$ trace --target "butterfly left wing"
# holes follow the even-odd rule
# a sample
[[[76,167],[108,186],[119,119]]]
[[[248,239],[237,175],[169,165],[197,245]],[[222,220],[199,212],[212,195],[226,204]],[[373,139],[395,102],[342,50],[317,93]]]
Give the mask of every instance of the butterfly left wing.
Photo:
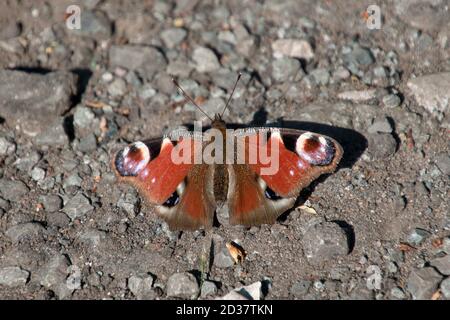
[[[172,230],[193,230],[203,227],[208,228],[212,226],[215,206],[210,190],[213,178],[209,167],[201,164],[194,164],[195,152],[202,152],[201,142],[191,138],[185,137],[174,143],[169,138],[151,140],[144,142],[135,142],[119,151],[114,158],[113,167],[116,174],[120,181],[126,182],[136,187],[147,202],[157,205],[158,215],[164,219]],[[184,163],[175,162],[173,156],[181,150],[181,154],[189,151],[189,160]]]
[[[233,164],[228,166],[230,179],[228,197],[231,224],[256,225],[267,223],[274,223],[278,216],[293,206],[300,191],[322,174],[334,172],[343,154],[342,148],[338,142],[329,137],[309,132],[290,129],[273,129],[269,131],[265,127],[246,135],[243,144],[244,152],[244,164]],[[237,135],[235,139],[239,140],[242,136]],[[237,151],[239,155],[239,143],[237,143]]]

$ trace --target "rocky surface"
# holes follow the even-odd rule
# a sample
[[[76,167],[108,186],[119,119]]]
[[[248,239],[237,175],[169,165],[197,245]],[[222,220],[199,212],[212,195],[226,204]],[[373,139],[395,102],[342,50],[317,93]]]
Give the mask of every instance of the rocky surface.
[[[69,30],[62,21],[68,1],[48,1],[44,4],[10,1],[3,4],[0,16],[0,299],[214,299],[223,297],[274,299],[450,299],[450,216],[449,199],[450,150],[449,137],[450,37],[446,1],[381,1],[383,20],[381,30],[369,30],[360,14],[367,8],[363,2],[350,2],[344,6],[337,1],[215,1],[161,1],[139,2],[83,1],[81,6],[82,30]],[[342,144],[345,155],[337,171],[316,181],[299,196],[298,207],[281,216],[277,224],[246,228],[228,225],[226,209],[220,211],[218,224],[211,231],[173,232],[155,214],[154,208],[146,203],[132,187],[118,184],[110,167],[113,153],[128,142],[159,136],[175,127],[205,118],[191,103],[187,103],[172,84],[172,76],[211,115],[221,109],[227,100],[239,71],[243,75],[224,118],[230,123],[279,126],[314,131],[331,136]],[[236,263],[225,244],[231,241],[238,243],[248,253],[242,262]]]

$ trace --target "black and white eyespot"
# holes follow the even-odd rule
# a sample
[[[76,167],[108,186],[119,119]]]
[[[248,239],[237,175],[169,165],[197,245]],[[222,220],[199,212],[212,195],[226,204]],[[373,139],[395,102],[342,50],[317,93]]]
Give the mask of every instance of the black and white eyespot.
[[[299,136],[298,140],[297,138],[295,149],[298,155],[309,163],[313,165],[326,165],[330,164],[334,157],[335,153],[335,148],[333,142],[329,139],[323,136],[317,135],[310,132],[306,132]]]
[[[141,170],[143,170],[150,160],[151,158],[150,152],[147,146],[143,142],[139,141],[131,144],[118,152],[115,159],[115,167],[118,173],[122,176],[137,176]]]
[[[258,178],[258,183],[260,186],[261,190],[265,191],[264,192],[264,196],[268,199],[274,201],[276,201],[282,199],[282,197],[278,195],[275,191],[270,188],[262,178]]]
[[[179,203],[181,198],[184,193],[185,189],[185,183],[183,180],[177,187],[177,188],[172,194],[162,205],[164,207],[168,209],[169,209],[175,206]]]

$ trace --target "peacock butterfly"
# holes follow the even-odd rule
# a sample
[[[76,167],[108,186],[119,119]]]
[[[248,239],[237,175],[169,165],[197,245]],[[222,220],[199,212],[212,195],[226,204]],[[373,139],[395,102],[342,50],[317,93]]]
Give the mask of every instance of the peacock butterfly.
[[[171,230],[193,230],[201,228],[210,228],[213,224],[215,210],[219,206],[228,205],[230,223],[248,226],[274,223],[281,214],[292,207],[301,190],[322,174],[334,172],[343,154],[343,150],[340,144],[332,138],[314,133],[299,130],[283,128],[252,128],[236,130],[229,129],[222,117],[224,112],[228,106],[239,79],[240,75],[221,114],[215,114],[209,130],[180,131],[173,134],[143,142],[135,142],[117,152],[113,160],[113,168],[119,180],[129,183],[137,188],[147,201],[157,206],[158,215],[167,222]],[[184,96],[208,116],[186,93],[175,80],[173,80]]]

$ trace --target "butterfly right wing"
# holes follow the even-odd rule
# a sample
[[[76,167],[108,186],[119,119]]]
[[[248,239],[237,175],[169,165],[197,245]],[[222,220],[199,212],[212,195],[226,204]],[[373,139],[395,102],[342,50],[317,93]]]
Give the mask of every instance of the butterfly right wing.
[[[314,133],[290,129],[274,129],[269,132],[265,129],[256,129],[244,135],[236,135],[236,139],[242,139],[244,151],[243,155],[244,163],[228,165],[230,178],[228,197],[228,203],[230,211],[230,224],[254,225],[274,223],[278,216],[293,206],[301,190],[322,174],[334,172],[342,156],[342,147],[334,139]],[[277,156],[268,163],[263,163],[261,154]],[[251,154],[255,155],[254,161],[251,160]],[[262,138],[268,136],[267,140]]]

